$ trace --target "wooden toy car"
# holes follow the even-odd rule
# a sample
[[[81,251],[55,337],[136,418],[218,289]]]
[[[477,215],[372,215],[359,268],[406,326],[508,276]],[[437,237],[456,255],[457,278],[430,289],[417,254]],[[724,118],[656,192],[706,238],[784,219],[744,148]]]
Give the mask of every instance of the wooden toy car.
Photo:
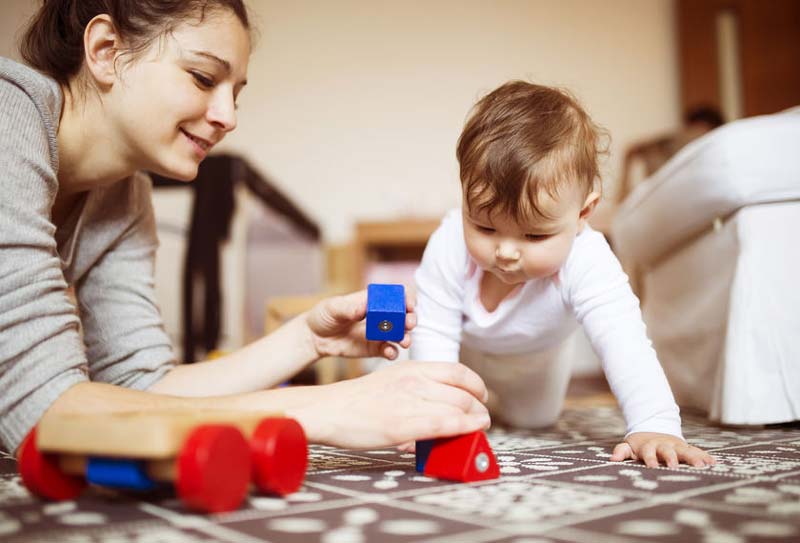
[[[46,414],[25,439],[18,452],[19,470],[23,483],[31,493],[49,500],[67,500],[76,498],[88,483],[123,489],[148,490],[164,483],[172,483],[178,495],[189,508],[205,512],[221,512],[237,509],[246,496],[251,483],[261,492],[282,495],[297,491],[305,476],[308,454],[307,441],[302,427],[294,419],[243,412],[210,411],[161,411],[154,413],[129,412],[106,414]]]

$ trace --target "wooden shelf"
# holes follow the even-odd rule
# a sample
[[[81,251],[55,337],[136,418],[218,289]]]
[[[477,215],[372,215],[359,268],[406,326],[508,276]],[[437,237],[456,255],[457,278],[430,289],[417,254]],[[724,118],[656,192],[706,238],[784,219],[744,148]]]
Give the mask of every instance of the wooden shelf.
[[[421,259],[423,253],[429,237],[439,225],[440,219],[405,219],[390,221],[380,221],[362,222],[357,224],[353,250],[354,265],[353,270],[353,286],[358,289],[365,285],[365,270],[370,261],[417,260]]]

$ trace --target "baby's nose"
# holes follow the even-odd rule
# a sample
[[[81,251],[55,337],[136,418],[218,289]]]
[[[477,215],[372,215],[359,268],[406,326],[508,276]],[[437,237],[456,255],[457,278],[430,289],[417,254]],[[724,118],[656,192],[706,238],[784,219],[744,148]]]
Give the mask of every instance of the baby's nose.
[[[496,250],[496,257],[498,260],[509,261],[515,261],[519,259],[521,255],[520,251],[512,244],[504,242],[499,244]]]

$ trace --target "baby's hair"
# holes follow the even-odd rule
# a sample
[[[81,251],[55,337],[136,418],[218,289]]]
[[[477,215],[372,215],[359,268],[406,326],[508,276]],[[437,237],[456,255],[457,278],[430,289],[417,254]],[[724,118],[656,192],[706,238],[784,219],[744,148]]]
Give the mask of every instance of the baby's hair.
[[[234,13],[246,30],[250,29],[247,9],[242,0],[43,0],[42,5],[32,19],[20,43],[20,52],[24,60],[32,67],[50,76],[63,86],[68,87],[70,80],[79,74],[84,60],[84,31],[88,23],[98,14],[108,14],[112,19],[116,29],[127,43],[127,53],[132,59],[145,50],[158,38],[170,32],[180,23],[190,20],[202,22],[207,14],[227,10]]]
[[[606,152],[607,132],[594,123],[575,98],[565,90],[519,81],[509,81],[476,102],[458,141],[457,152],[464,200],[470,212],[502,212],[517,220],[528,217],[549,218],[540,206],[539,199],[542,191],[555,198],[560,188],[577,183],[585,199],[593,190],[600,190],[598,156]]]

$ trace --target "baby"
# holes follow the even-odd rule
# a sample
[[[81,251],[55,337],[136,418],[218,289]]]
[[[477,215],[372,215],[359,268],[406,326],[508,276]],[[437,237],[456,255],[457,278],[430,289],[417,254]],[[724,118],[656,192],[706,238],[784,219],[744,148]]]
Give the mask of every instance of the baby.
[[[698,467],[715,463],[712,456],[683,441],[678,407],[645,330],[637,300],[620,265],[603,236],[586,224],[600,197],[598,162],[601,132],[573,97],[557,89],[513,80],[479,100],[463,129],[457,148],[463,198],[462,209],[449,212],[430,239],[416,275],[418,324],[412,336],[411,358],[418,360],[463,362],[484,378],[491,394],[494,415],[517,427],[536,428],[553,424],[561,412],[571,371],[568,339],[580,324],[601,360],[609,384],[620,405],[627,424],[627,435],[614,449],[611,460],[639,459],[652,468],[662,463],[674,468],[680,461]]]

